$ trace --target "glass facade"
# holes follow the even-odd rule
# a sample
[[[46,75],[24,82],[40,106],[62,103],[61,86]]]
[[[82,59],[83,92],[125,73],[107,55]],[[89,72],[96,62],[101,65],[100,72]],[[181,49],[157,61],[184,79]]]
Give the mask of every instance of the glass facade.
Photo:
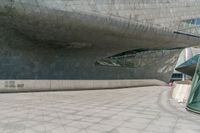
[[[159,59],[162,57],[168,57],[169,61],[170,59],[170,57],[173,56],[172,52],[176,51],[176,52],[180,49],[176,48],[178,49],[137,49],[128,51],[109,57],[101,59],[96,62],[97,65],[110,66],[115,67],[119,67],[136,68],[145,67],[149,66],[153,66],[156,64],[160,64],[158,59]]]
[[[185,21],[186,23],[196,25],[200,25],[200,18],[196,18],[198,19],[193,19]]]
[[[200,18],[195,18],[197,19],[191,19],[183,21],[179,24],[178,28],[178,32],[187,34],[192,35],[198,36],[199,38],[200,34]]]
[[[191,92],[188,100],[187,107],[189,109],[196,112],[200,113],[200,59],[199,57],[195,73],[193,78]]]

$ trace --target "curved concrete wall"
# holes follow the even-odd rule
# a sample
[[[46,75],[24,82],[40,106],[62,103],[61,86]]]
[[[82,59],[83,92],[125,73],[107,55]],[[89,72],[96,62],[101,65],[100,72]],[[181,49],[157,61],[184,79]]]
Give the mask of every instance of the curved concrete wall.
[[[1,0],[0,5],[0,79],[90,79],[152,79],[159,79],[165,81],[169,81],[176,60],[181,48],[198,45],[200,39],[195,37],[177,34],[173,33],[175,29],[168,25],[175,24],[182,20],[196,17],[200,14],[199,6],[200,2],[193,0],[184,2],[180,0],[150,0],[146,1],[136,0],[49,0]],[[139,48],[154,49],[154,48],[165,49],[175,48],[179,50],[175,51],[166,52],[156,52],[152,58],[147,55],[147,59],[155,64],[142,67],[132,68],[106,67],[98,66],[94,63],[100,59],[106,57],[125,51]]]
[[[73,79],[82,80],[86,79],[93,80],[97,79],[103,80],[108,79],[157,79],[162,80],[167,82],[169,81],[181,49],[166,50],[160,50],[153,52],[149,52],[141,53],[140,57],[134,57],[140,59],[143,65],[135,67],[116,67],[102,66],[95,64],[96,61],[109,56],[113,54],[117,51],[124,48],[123,47],[103,48],[90,47],[76,48],[70,48],[62,46],[56,45],[49,45],[38,42],[31,41],[22,37],[16,32],[10,29],[0,27],[0,80],[9,79],[22,79],[39,79],[37,80],[44,79],[44,80],[53,79],[68,80]]]

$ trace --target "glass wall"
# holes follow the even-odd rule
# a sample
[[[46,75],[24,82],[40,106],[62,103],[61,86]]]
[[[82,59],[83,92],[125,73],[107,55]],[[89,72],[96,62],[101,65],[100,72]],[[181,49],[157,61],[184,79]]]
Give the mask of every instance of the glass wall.
[[[200,113],[200,59],[199,57],[198,61],[194,77],[193,76],[192,87],[191,92],[188,100],[187,107],[188,108],[193,111]]]
[[[200,36],[200,18],[195,18],[197,19],[192,19],[183,21],[179,24],[178,28],[178,32],[179,32],[192,35],[199,36]]]

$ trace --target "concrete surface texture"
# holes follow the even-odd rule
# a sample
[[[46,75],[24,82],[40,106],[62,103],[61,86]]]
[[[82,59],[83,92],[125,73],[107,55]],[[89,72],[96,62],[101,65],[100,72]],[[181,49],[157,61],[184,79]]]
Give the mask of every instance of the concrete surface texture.
[[[5,94],[0,94],[0,132],[3,133],[200,133],[200,116],[186,111],[184,104],[179,104],[170,98],[171,88],[164,86],[151,86],[153,87],[131,88],[127,89],[109,90],[78,91],[62,92],[25,93]]]
[[[89,79],[87,80],[96,79],[156,79],[162,80],[167,82],[170,78],[177,59],[181,50],[177,49],[171,50],[158,50],[154,52],[150,53],[147,52],[142,54],[139,59],[140,64],[133,68],[131,67],[114,67],[102,66],[94,63],[103,58],[109,56],[113,52],[112,49],[84,48],[73,49],[69,49],[65,47],[59,46],[47,46],[45,45],[41,46],[35,45],[32,43],[15,36],[15,33],[10,30],[5,29],[0,27],[4,32],[1,34],[0,32],[0,48],[0,63],[1,61],[0,70],[0,79],[69,79]],[[141,65],[145,62],[146,61],[145,65]],[[120,48],[123,49],[123,47]]]
[[[199,38],[189,35],[176,34],[180,23],[184,20],[186,20],[200,17],[200,2],[196,0],[187,1],[177,0],[150,0],[146,1],[132,0],[108,0],[104,1],[100,0],[35,0],[0,0],[0,63],[1,61],[0,70],[1,72],[0,79],[108,79],[157,78],[165,81],[169,81],[169,76],[173,70],[171,69],[166,73],[165,69],[170,66],[158,66],[161,64],[175,64],[176,60],[173,59],[180,53],[172,51],[175,49],[180,49],[184,47],[195,46],[199,44]],[[173,49],[169,55],[162,54],[155,52],[156,58],[148,58],[153,61],[157,60],[161,61],[153,66],[146,68],[147,67],[130,68],[108,67],[96,66],[95,62],[100,59],[129,50],[141,48],[152,49]],[[166,61],[167,57],[171,62]],[[154,71],[161,70],[161,72]]]
[[[26,92],[49,91],[55,91],[64,90],[68,91],[73,90],[80,90],[101,89],[114,89],[126,87],[126,88],[131,87],[158,86],[166,85],[166,83],[162,81],[156,80],[0,80],[0,93],[5,93],[12,92],[10,93],[17,92]]]

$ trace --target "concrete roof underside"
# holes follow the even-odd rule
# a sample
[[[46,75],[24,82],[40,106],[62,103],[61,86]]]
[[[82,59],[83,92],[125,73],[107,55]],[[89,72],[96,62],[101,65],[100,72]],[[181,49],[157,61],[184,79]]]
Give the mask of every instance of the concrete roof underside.
[[[2,26],[13,29],[25,37],[33,41],[38,41],[45,44],[64,45],[71,47],[89,47],[114,50],[113,53],[122,52],[128,50],[140,48],[175,48],[195,46],[199,44],[199,38],[192,36],[177,34],[173,33],[176,32],[179,24],[184,20],[200,17],[200,1],[194,0],[156,0],[158,1],[150,0],[145,1],[135,0],[73,0],[75,1],[67,0],[53,0],[55,1],[47,0],[4,0],[0,2],[0,20]]]

